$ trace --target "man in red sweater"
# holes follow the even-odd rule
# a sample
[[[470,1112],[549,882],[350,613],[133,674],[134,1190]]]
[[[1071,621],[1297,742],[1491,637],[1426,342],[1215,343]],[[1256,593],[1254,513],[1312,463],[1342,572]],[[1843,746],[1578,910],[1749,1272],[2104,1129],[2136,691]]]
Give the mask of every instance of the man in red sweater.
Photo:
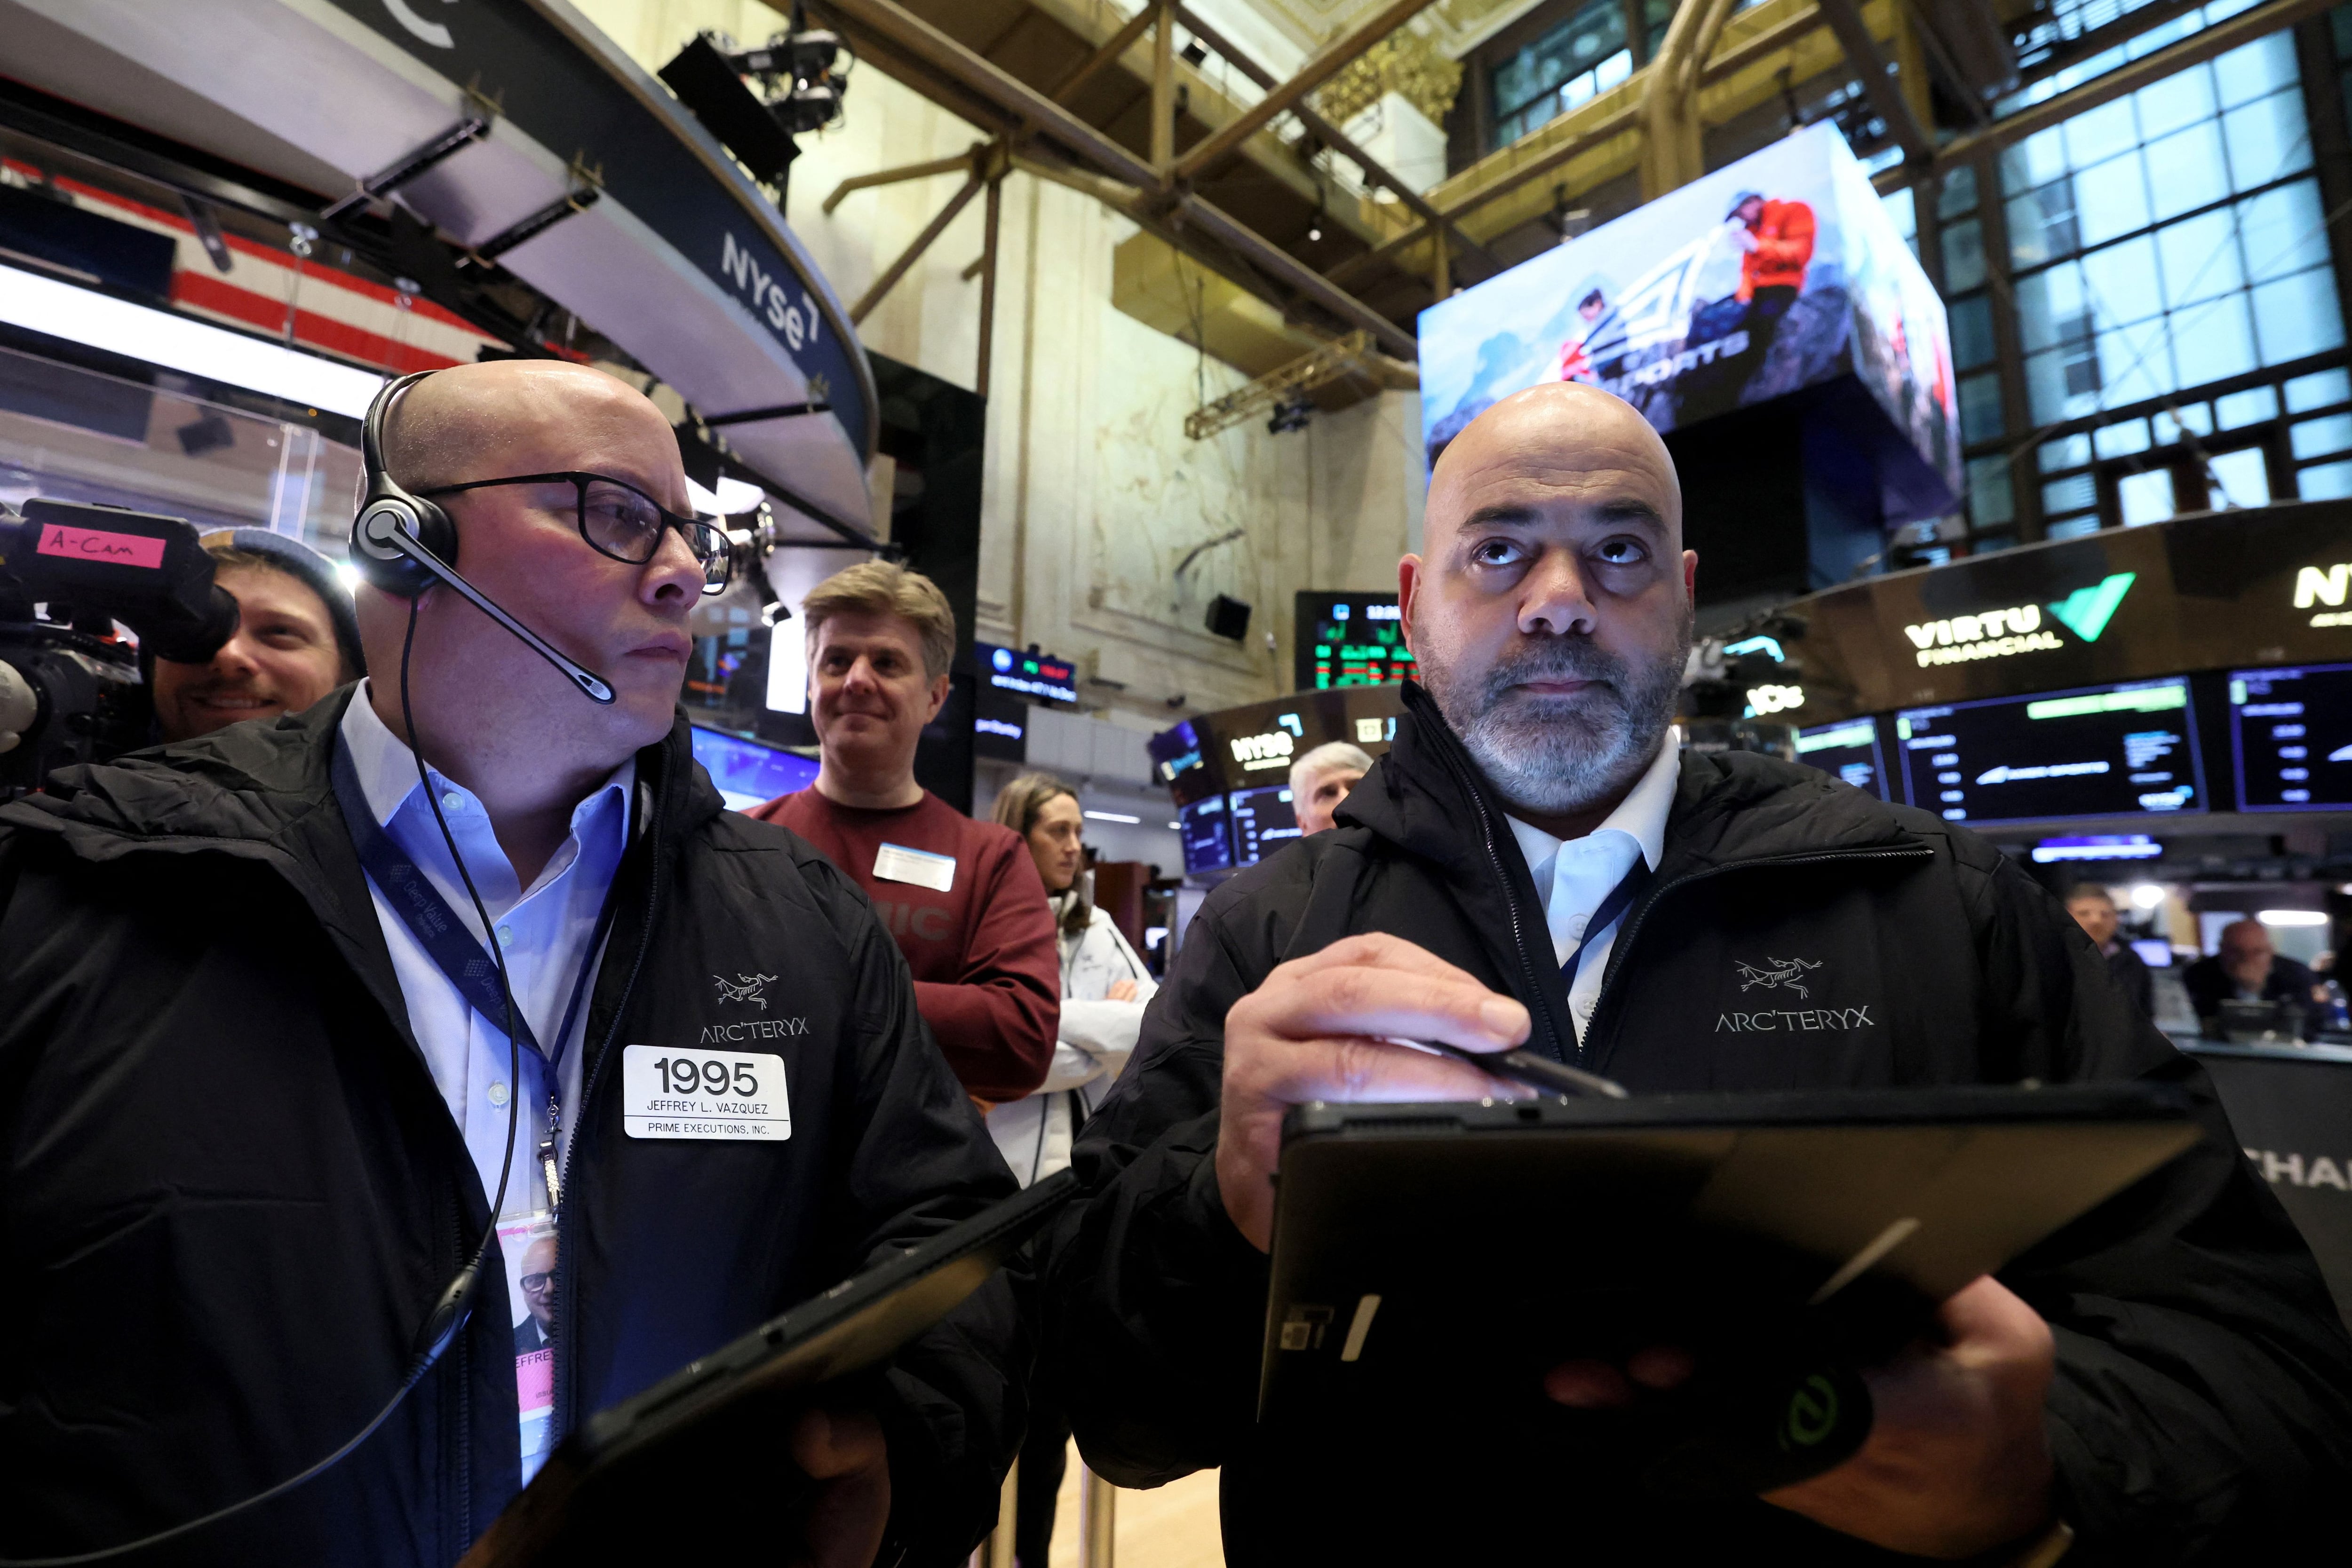
[[[751,814],[802,835],[865,890],[910,965],[919,1010],[968,1093],[985,1106],[1025,1097],[1042,1083],[1054,1052],[1058,1021],[1059,970],[1055,929],[1045,893],[1025,843],[1007,828],[963,816],[915,782],[913,762],[919,734],[945,703],[957,632],[952,611],[934,583],[893,563],[877,560],[851,566],[818,585],[804,601],[812,716],[823,755],[814,787],[768,802]]]

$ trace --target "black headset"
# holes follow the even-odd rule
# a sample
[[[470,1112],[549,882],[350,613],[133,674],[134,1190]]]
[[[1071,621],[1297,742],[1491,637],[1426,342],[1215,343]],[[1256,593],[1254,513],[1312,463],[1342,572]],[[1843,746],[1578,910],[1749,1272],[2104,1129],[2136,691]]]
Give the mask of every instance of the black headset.
[[[456,525],[443,507],[409,491],[390,475],[383,456],[384,427],[397,400],[410,388],[434,371],[406,374],[386,384],[372,402],[363,423],[362,449],[365,491],[350,535],[349,559],[366,582],[388,594],[413,601],[434,586],[447,585],[552,664],[589,698],[601,705],[612,705],[615,695],[607,682],[551,646],[460,575],[454,565],[459,550]]]
[[[414,495],[391,476],[383,460],[383,431],[394,404],[406,390],[433,373],[429,371],[407,374],[385,384],[372,402],[363,423],[362,452],[366,489],[351,530],[349,559],[368,583],[393,596],[413,600],[439,580],[415,556],[419,547],[446,567],[454,564],[458,551],[455,524],[439,505]]]

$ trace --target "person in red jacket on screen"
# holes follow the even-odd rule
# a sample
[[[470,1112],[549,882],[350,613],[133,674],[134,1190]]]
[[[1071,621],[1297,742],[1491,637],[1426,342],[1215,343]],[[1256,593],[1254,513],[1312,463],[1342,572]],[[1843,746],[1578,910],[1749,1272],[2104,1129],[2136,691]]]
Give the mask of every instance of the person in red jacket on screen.
[[[1801,289],[1814,247],[1816,226],[1813,210],[1805,202],[1770,200],[1757,193],[1741,193],[1729,215],[1747,230],[1740,247],[1745,251],[1738,297],[1743,302],[1753,302],[1763,290],[1787,289],[1789,301]]]
[[[1024,841],[1008,829],[964,816],[916,782],[912,765],[920,734],[945,704],[957,632],[953,612],[936,584],[889,561],[853,565],[817,585],[801,606],[808,649],[810,711],[823,755],[814,786],[767,802],[751,814],[798,832],[859,884],[895,938],[911,969],[918,1009],[967,1092],[985,1107],[1029,1095],[1043,1082],[1056,1044],[1060,983],[1055,932],[1043,885]]]

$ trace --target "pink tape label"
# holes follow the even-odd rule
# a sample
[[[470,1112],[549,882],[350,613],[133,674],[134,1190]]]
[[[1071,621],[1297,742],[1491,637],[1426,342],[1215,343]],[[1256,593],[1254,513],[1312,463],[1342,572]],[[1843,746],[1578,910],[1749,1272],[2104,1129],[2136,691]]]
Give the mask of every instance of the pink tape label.
[[[36,553],[78,559],[97,561],[153,570],[162,567],[166,549],[164,540],[143,536],[55,525],[42,529]]]
[[[553,1355],[551,1348],[518,1355],[516,1362],[519,1404],[520,1411],[526,1417],[534,1413],[551,1408],[552,1404]]]

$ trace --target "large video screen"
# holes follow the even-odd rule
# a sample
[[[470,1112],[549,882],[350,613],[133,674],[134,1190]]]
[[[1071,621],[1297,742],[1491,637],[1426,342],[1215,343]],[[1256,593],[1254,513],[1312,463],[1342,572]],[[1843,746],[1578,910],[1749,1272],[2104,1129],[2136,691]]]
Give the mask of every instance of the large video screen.
[[[2235,672],[2230,674],[2231,738],[2238,809],[2248,811],[2352,809],[2352,664]]]
[[[1288,785],[1238,790],[1230,795],[1229,816],[1237,867],[1253,864],[1300,836]]]
[[[1486,407],[1525,388],[1561,380],[1587,382],[1624,397],[1663,433],[1853,373],[1869,392],[1916,455],[1920,505],[1948,505],[1959,484],[1959,441],[1947,313],[1834,124],[1823,120],[1423,310],[1418,329],[1425,446],[1431,462]]]
[[[1349,593],[1300,591],[1295,601],[1295,685],[1297,690],[1322,690],[1346,686],[1392,685],[1412,676],[1414,669],[1413,656],[1405,644],[1396,593]]]
[[[1895,718],[1904,800],[1951,821],[1976,822],[2177,813],[2207,809],[2187,680],[2169,679],[1904,710]]]
[[[811,758],[735,736],[696,726],[690,727],[693,757],[709,775],[728,807],[744,812],[781,795],[796,792],[814,784],[820,765]]]
[[[1187,875],[1225,870],[1234,865],[1225,795],[1213,795],[1185,804],[1179,809],[1180,837]]]
[[[1828,773],[1854,787],[1885,799],[1889,798],[1889,783],[1875,720],[1868,716],[1799,729],[1797,741],[1798,761]]]

